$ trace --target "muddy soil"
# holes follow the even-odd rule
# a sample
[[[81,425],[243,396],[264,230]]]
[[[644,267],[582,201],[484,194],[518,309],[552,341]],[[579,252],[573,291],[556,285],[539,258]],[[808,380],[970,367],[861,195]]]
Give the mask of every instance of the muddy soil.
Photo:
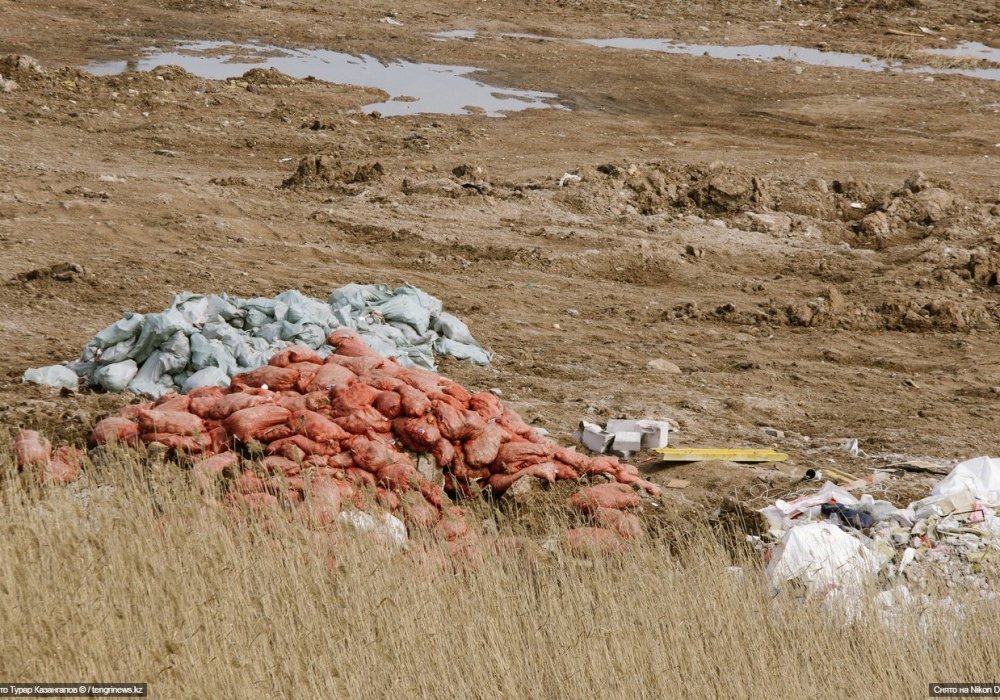
[[[1000,15],[994,2],[657,3],[651,8],[622,2],[499,2],[475,9],[457,2],[337,3],[335,9],[302,1],[120,3],[0,1],[0,54],[30,55],[39,61],[2,59],[0,96],[0,413],[7,428],[27,425],[80,441],[90,422],[130,400],[126,396],[64,395],[19,383],[23,369],[73,358],[93,334],[128,310],[159,311],[181,290],[258,296],[295,288],[320,297],[349,281],[416,284],[443,299],[497,355],[491,370],[445,360],[441,371],[473,387],[495,387],[528,418],[567,442],[580,418],[665,417],[678,423],[673,443],[683,446],[776,446],[792,457],[777,469],[717,463],[650,470],[654,480],[689,479],[689,488],[669,491],[667,502],[715,505],[728,496],[762,502],[793,489],[805,467],[828,465],[862,475],[900,455],[951,460],[996,452],[1000,385],[1000,82],[956,76],[882,73],[775,62],[745,62],[596,48],[570,39],[638,35],[727,44],[782,43],[906,58],[918,50],[968,40],[997,46]],[[259,71],[229,80],[205,80],[173,67],[99,78],[78,69],[92,59],[135,59],[140,48],[181,39],[244,41],[472,66],[492,85],[557,93],[560,109],[532,109],[500,118],[427,114],[388,118],[357,111],[388,96],[375,90]],[[929,478],[910,475],[886,487],[897,498],[918,496]],[[429,32],[478,29],[474,40],[434,41]],[[856,437],[867,456],[851,457],[839,445]],[[509,31],[561,38],[557,41],[501,36]],[[649,365],[659,358],[677,366],[674,372]]]

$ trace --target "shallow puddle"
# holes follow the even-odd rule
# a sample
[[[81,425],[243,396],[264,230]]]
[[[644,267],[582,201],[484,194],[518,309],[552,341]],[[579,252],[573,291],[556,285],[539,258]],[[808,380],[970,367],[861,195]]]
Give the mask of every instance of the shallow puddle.
[[[985,60],[993,62],[1000,63],[1000,48],[996,48],[990,47],[978,42],[970,42],[964,41],[959,43],[956,47],[949,48],[927,49],[923,50],[922,53],[939,56]]]
[[[926,66],[904,66],[901,62],[885,60],[863,54],[828,51],[788,45],[763,45],[729,46],[706,44],[686,44],[664,39],[650,39],[621,37],[605,39],[585,39],[583,43],[598,47],[653,51],[663,53],[710,57],[727,60],[759,60],[764,61],[783,60],[817,66],[856,69],[873,72],[887,71],[928,74],[954,74],[990,80],[1000,80],[1000,68],[941,68]]]
[[[906,65],[898,61],[887,60],[864,54],[831,51],[788,45],[759,45],[731,46],[708,44],[689,44],[666,39],[623,37],[602,39],[583,39],[578,42],[597,47],[652,51],[662,53],[708,57],[727,60],[748,60],[767,61],[780,60],[824,67],[856,69],[871,72],[889,71],[928,74],[954,74],[989,80],[1000,80],[1000,68],[982,67],[942,67]],[[982,59],[1000,63],[1000,51],[976,42],[961,42],[956,48],[930,49],[921,52],[926,54],[959,58]],[[443,40],[459,38],[469,40],[479,38],[476,30],[454,30],[432,34],[436,39]],[[560,41],[554,38],[522,33],[499,33],[498,37],[550,41]],[[576,42],[570,39],[562,41]]]
[[[380,113],[385,116],[428,114],[482,114],[493,116],[534,108],[563,108],[553,102],[558,97],[555,93],[490,86],[470,76],[479,69],[472,67],[396,61],[383,61],[367,55],[355,55],[320,49],[290,49],[258,44],[235,45],[223,42],[182,42],[170,50],[149,50],[133,61],[93,61],[84,68],[96,75],[112,75],[130,71],[148,71],[163,65],[177,65],[197,76],[210,79],[236,78],[253,68],[274,68],[288,76],[301,79],[311,76],[325,81],[382,89],[390,95],[389,100],[364,106],[363,111]]]

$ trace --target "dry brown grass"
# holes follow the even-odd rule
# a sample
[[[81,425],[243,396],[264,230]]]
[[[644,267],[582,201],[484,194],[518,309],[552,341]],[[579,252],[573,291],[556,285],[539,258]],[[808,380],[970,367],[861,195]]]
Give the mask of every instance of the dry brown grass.
[[[661,541],[648,541],[621,557],[586,562],[560,556],[541,563],[491,555],[475,570],[440,567],[358,536],[341,536],[332,571],[308,530],[285,522],[240,524],[205,504],[178,469],[166,469],[145,478],[139,461],[124,457],[91,475],[89,490],[73,487],[40,492],[13,479],[10,457],[0,457],[5,472],[0,508],[0,679],[7,681],[148,680],[153,697],[554,697],[924,697],[930,680],[995,680],[1000,670],[1000,622],[995,608],[969,602],[965,617],[950,615],[923,632],[916,616],[905,616],[891,629],[877,623],[871,609],[852,624],[827,613],[820,602],[803,603],[790,596],[773,597],[747,561],[744,580],[725,572],[733,559],[705,533],[694,537],[674,556]]]

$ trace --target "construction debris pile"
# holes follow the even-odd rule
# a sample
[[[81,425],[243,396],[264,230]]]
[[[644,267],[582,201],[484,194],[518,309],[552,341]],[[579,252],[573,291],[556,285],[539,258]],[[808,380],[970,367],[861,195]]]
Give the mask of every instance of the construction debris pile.
[[[377,353],[353,330],[339,329],[324,338],[334,352],[325,357],[311,347],[296,345],[282,350],[259,368],[234,375],[229,386],[198,387],[185,395],[169,393],[152,402],[127,406],[119,415],[101,420],[90,435],[93,447],[115,442],[185,455],[194,460],[194,478],[208,490],[221,485],[225,504],[255,509],[281,504],[325,525],[337,519],[382,518],[398,515],[412,528],[444,528],[450,542],[461,538],[461,511],[450,500],[477,497],[484,488],[499,496],[524,478],[545,482],[603,476],[610,481],[584,490],[571,499],[571,505],[592,517],[595,526],[570,534],[579,549],[609,550],[621,539],[639,533],[638,517],[624,512],[640,504],[639,489],[655,497],[660,488],[640,477],[637,468],[608,456],[589,457],[563,447],[540,434],[490,392],[471,393],[460,385],[423,368],[409,367]],[[39,434],[26,431],[17,436],[17,464],[49,483],[69,483],[77,477],[84,454],[66,447],[55,451]],[[373,501],[380,507],[376,515],[353,511],[341,518],[341,503],[350,502],[361,512]]]
[[[867,494],[858,497],[829,481],[816,493],[788,501],[779,500],[761,511],[770,525],[770,535],[776,544],[768,551],[768,574],[775,587],[786,581],[798,581],[812,592],[824,594],[834,591],[852,591],[878,573],[891,582],[924,584],[932,573],[945,575],[946,580],[985,589],[989,582],[980,574],[987,560],[1000,561],[1000,459],[981,457],[960,463],[932,489],[930,495],[901,509]],[[849,488],[864,485],[861,481],[845,485]]]
[[[436,352],[488,366],[492,358],[473,337],[464,322],[443,310],[442,301],[408,284],[393,291],[383,285],[350,284],[333,292],[325,303],[290,289],[272,298],[245,299],[220,295],[178,294],[165,312],[150,314],[129,313],[97,334],[84,348],[78,361],[68,364],[27,370],[23,380],[75,390],[81,377],[91,386],[113,392],[129,391],[158,398],[171,391],[186,392],[208,386],[227,386],[234,375],[265,365],[272,356],[291,345],[304,345],[324,357],[332,351],[325,340],[332,331],[342,328],[356,330],[372,350],[395,359],[400,366],[434,369]]]

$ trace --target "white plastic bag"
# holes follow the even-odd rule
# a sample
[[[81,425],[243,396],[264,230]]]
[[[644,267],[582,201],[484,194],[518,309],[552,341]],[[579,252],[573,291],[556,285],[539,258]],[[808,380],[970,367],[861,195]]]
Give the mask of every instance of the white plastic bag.
[[[28,369],[23,373],[23,382],[35,383],[50,386],[56,388],[63,388],[74,390],[78,387],[79,377],[72,369],[63,365],[53,365],[45,367]]]

